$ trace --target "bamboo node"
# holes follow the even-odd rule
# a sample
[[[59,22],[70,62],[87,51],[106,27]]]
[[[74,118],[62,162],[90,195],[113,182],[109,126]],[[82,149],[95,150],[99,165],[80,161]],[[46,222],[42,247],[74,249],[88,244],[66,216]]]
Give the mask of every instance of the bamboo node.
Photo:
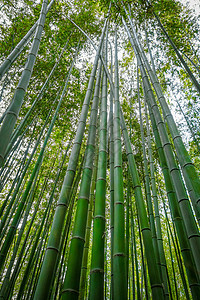
[[[196,237],[198,237],[199,239],[200,235],[199,234],[193,234],[189,236],[188,235],[188,239]]]
[[[59,203],[58,202],[57,207],[62,206],[63,206],[67,208],[67,205],[64,203]]]
[[[157,121],[157,126],[161,124],[165,125],[164,124],[164,121],[162,120],[158,122]]]
[[[90,166],[85,165],[84,168],[85,169],[93,170],[94,169]]]
[[[177,138],[182,138],[180,137],[182,136],[178,135],[174,137],[173,140],[173,141]]]
[[[104,216],[100,215],[96,215],[94,218],[94,219],[99,218],[103,219],[105,222],[106,218]]]
[[[149,230],[150,232],[150,228],[149,227],[145,227],[141,229],[141,232],[145,230]]]
[[[178,217],[173,218],[173,221],[180,220],[182,220],[182,217],[178,216]]]
[[[179,171],[179,168],[175,167],[175,168],[170,169],[170,173],[174,171]]]
[[[95,273],[104,273],[104,270],[99,268],[94,268],[96,269],[91,270],[90,274]]]
[[[78,199],[84,199],[88,201],[89,203],[89,198],[84,196],[79,196]]]
[[[165,115],[164,118],[165,119],[170,116],[171,117],[172,116],[171,113],[169,113]]]
[[[75,173],[75,170],[71,168],[67,168],[67,172],[71,171]]]
[[[162,149],[162,146],[160,146],[156,148],[157,150]],[[164,169],[168,167],[166,167],[161,168]]]
[[[181,203],[183,201],[189,201],[189,199],[188,198],[185,198],[178,200],[178,203]]]
[[[45,249],[48,250],[54,250],[59,253],[59,251],[56,247],[50,246],[49,246]]]
[[[82,144],[80,143],[82,142],[74,141],[73,146],[77,144],[80,145]]]
[[[5,112],[5,114],[12,114],[17,118],[18,118],[18,114],[15,113],[15,112],[8,110],[10,111]]]
[[[136,185],[132,188],[134,189],[137,188],[141,188],[141,185]]]
[[[120,201],[113,203],[115,204],[119,204],[124,205],[124,203],[122,202],[118,202]]]
[[[73,236],[72,239],[78,239],[84,242],[85,244],[85,239],[79,236]]]
[[[175,193],[174,192],[173,190],[170,191],[169,192],[168,190],[167,195],[171,193]]]
[[[199,288],[200,284],[198,283],[193,283],[188,285],[191,287],[194,286],[198,286]]]
[[[134,153],[130,152],[125,154],[127,155],[127,156],[132,154]]]
[[[98,177],[97,181],[100,180],[102,180],[106,182],[106,179],[102,177]]]
[[[187,251],[191,251],[191,249],[189,248],[184,248],[180,250],[182,251],[180,252]]]
[[[112,256],[114,257],[117,256],[115,257],[120,256],[125,257],[125,254],[123,253],[116,253]]]
[[[158,287],[163,289],[163,288],[162,284],[153,284],[155,285],[151,285],[152,290],[154,288],[158,288]]]
[[[182,169],[186,167],[188,165],[192,165],[193,167],[193,163],[192,162],[189,162],[185,163],[182,167]]]
[[[79,294],[79,291],[72,289],[64,289],[62,292],[62,294],[69,292],[70,293],[74,293]]]
[[[115,165],[114,168],[121,168],[123,166],[119,165]]]
[[[154,107],[157,107],[157,104],[153,104],[151,107],[152,111]],[[153,89],[148,89],[147,92],[150,90],[151,91]]]

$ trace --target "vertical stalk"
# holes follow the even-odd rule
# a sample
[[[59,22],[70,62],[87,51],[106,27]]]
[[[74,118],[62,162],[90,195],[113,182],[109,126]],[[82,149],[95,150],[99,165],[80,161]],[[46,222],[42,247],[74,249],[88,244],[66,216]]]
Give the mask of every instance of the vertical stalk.
[[[156,262],[155,252],[154,251],[152,239],[152,234],[150,229],[145,205],[141,189],[141,186],[137,169],[132,150],[131,145],[122,110],[121,109],[120,114],[121,124],[124,140],[126,150],[126,154],[128,158],[129,168],[132,179],[135,196],[137,209],[144,243],[145,252],[147,259],[148,269],[151,285],[153,299],[164,299],[164,293],[160,276]]]
[[[111,300],[112,300],[114,296],[113,283],[113,247],[114,227],[114,146],[113,127],[113,94],[114,93],[110,92],[110,105],[109,122],[110,140],[109,138],[110,166],[110,225],[111,245],[111,279],[110,294]],[[110,44],[111,52],[111,80],[113,77],[113,65],[112,48]]]
[[[186,270],[191,290],[194,299],[197,299],[199,291],[199,280],[196,268],[194,264],[193,257],[187,236],[185,226],[177,199],[174,189],[172,181],[167,163],[164,150],[161,141],[157,125],[151,108],[149,105],[149,112],[151,120],[154,135],[157,149],[159,156],[161,168],[164,176],[165,184],[172,218],[176,227],[177,232],[179,240],[181,250]],[[145,92],[145,100],[147,96]]]
[[[90,282],[89,299],[104,299],[104,254],[105,232],[105,212],[106,190],[106,180],[107,158],[107,77],[105,71],[103,73],[102,95],[101,104],[100,118],[99,141],[99,149],[98,166],[96,187],[95,202],[95,206],[93,226],[93,239],[92,248],[91,269]],[[105,46],[107,47],[107,42]]]
[[[17,58],[18,57],[25,46],[29,41],[37,26],[40,21],[40,18],[30,29],[27,33],[22,39],[16,46],[9,55],[3,62],[0,67],[0,79],[2,78],[4,74],[5,74],[12,64]],[[55,0],[52,0],[47,7],[47,11],[46,14],[49,11],[54,1]]]
[[[128,16],[134,36],[134,39],[131,38],[131,43],[133,43],[135,50],[139,55],[141,54],[142,59],[149,75],[154,88],[158,99],[162,109],[164,117],[164,119],[167,123],[169,127],[170,132],[172,136],[177,155],[180,164],[182,169],[183,175],[185,179],[187,187],[189,191],[193,189],[195,200],[193,202],[193,197],[191,198],[195,211],[198,211],[197,216],[199,220],[200,214],[200,180],[196,170],[192,162],[184,144],[181,137],[175,122],[168,105],[163,94],[161,87],[156,76],[153,71],[152,71],[145,54],[138,40],[137,35],[133,26],[132,21],[129,16]],[[154,110],[158,110],[155,107]],[[144,79],[147,81],[147,78]],[[142,65],[142,60],[141,63]]]
[[[117,30],[115,27],[115,90],[114,123],[114,186],[114,238],[113,257],[114,287],[114,300],[122,299],[126,300],[127,298],[126,268],[125,245],[124,210],[123,187],[122,161],[121,141],[120,126],[120,114],[119,91],[118,64],[117,43]]]
[[[80,285],[80,289],[79,300],[84,300],[86,296],[87,286],[86,287],[87,283],[86,280],[88,279],[86,278],[88,269],[88,261],[89,247],[90,241],[91,227],[93,215],[94,204],[95,200],[95,196],[94,194],[96,185],[97,171],[98,154],[96,153],[95,163],[94,163],[92,179],[91,185],[90,196],[90,200],[88,214],[87,225],[86,230],[86,234],[84,248],[82,265],[81,272]]]
[[[68,261],[68,265],[66,275],[63,286],[61,299],[66,300],[74,299],[78,299],[81,270],[82,260],[85,241],[85,236],[87,220],[88,212],[88,206],[92,173],[93,165],[93,161],[95,150],[96,131],[97,123],[97,118],[99,98],[99,94],[101,75],[101,68],[102,66],[100,62],[96,83],[93,102],[91,112],[87,146],[86,149],[86,154],[82,177],[80,186],[80,190],[77,205],[71,243],[70,246]]]
[[[76,134],[69,161],[67,170],[62,187],[56,209],[46,251],[42,267],[35,294],[35,300],[42,300],[46,298],[49,292],[49,286],[54,278],[56,263],[58,255],[59,250],[62,231],[63,229],[66,211],[69,203],[69,199],[78,161],[81,146],[86,123],[87,116],[94,83],[94,79],[96,72],[97,66],[107,23],[106,19],[99,45],[96,55],[88,86],[88,87],[83,105],[81,114]]]
[[[33,70],[36,58],[39,48],[41,37],[45,21],[47,8],[47,4],[48,0],[43,0],[43,2],[39,20],[37,26],[35,35],[30,52],[29,53],[25,67],[20,80],[17,87],[13,98],[8,110],[6,111],[6,115],[0,130],[0,166],[3,166],[4,157],[16,122],[22,105],[23,101]]]

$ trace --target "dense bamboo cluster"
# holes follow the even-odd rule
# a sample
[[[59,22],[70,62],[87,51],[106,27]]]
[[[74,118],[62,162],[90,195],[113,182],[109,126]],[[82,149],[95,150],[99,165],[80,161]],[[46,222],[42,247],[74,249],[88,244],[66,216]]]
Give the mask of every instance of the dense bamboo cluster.
[[[43,0],[39,18],[0,66],[0,79],[4,90],[4,82],[9,71],[31,41],[30,49],[20,78],[11,102],[2,114],[0,133],[0,188],[2,195],[0,202],[0,299],[42,299],[103,299],[184,299],[199,299],[200,291],[200,236],[199,232],[200,212],[200,186],[199,171],[193,163],[187,150],[167,101],[166,96],[158,77],[148,38],[148,27],[145,31],[147,48],[145,50],[132,17],[132,5],[120,1],[120,12],[113,25],[112,4],[105,17],[98,46],[81,27],[71,20],[74,31],[70,31],[59,54],[53,62],[50,72],[31,103],[25,103],[37,59],[47,13],[54,7],[54,1]],[[95,58],[85,87],[79,90],[85,95],[83,101],[79,103],[73,125],[63,112],[70,111],[76,94],[72,89],[79,59],[84,48],[85,37],[95,50]],[[137,77],[128,78],[131,86],[135,86],[136,104],[125,99],[128,110],[128,114],[122,99],[119,56],[120,33],[122,29],[126,36],[126,41],[130,42]],[[200,88],[198,81],[179,50],[168,34],[157,14],[153,13],[160,27],[198,92]],[[137,114],[137,122],[141,147],[138,159],[134,144],[136,133],[132,122],[133,112]],[[62,83],[59,87],[54,76],[63,61],[67,70],[63,77]],[[64,140],[58,145],[55,140],[62,133],[56,131],[59,126],[59,117],[63,126]],[[198,150],[198,141],[193,133]],[[76,113],[72,106],[72,115]]]

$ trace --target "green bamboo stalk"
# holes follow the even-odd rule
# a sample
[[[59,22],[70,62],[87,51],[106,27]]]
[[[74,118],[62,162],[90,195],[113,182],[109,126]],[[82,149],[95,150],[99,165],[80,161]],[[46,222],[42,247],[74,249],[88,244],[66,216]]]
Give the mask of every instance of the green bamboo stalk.
[[[144,168],[146,195],[147,203],[149,218],[150,226],[152,233],[153,244],[156,257],[156,260],[160,274],[162,280],[163,280],[162,276],[161,267],[160,255],[158,245],[157,235],[155,223],[155,219],[153,209],[151,196],[150,181],[147,158],[146,153],[145,143],[144,134],[144,129],[142,117],[141,106],[140,94],[139,87],[139,76],[138,67],[137,69],[137,84],[138,100],[139,106],[140,124],[140,128],[142,144],[143,159],[144,163]]]
[[[176,163],[171,145],[168,136],[165,125],[163,121],[158,107],[155,100],[155,97],[152,90],[145,70],[137,49],[134,45],[134,43],[127,26],[126,23],[124,23],[132,45],[135,51],[140,69],[142,74],[142,79],[147,92],[149,98],[147,98],[149,104],[148,105],[152,107],[152,110],[156,120],[156,124],[158,128],[163,148],[166,155],[167,162],[171,175],[176,192],[178,200],[179,205],[182,212],[183,220],[184,220],[187,234],[191,247],[197,268],[198,272],[200,272],[200,261],[198,255],[200,248],[200,237],[198,229],[193,214],[184,184],[181,175],[180,171]]]
[[[34,233],[30,238],[30,242],[29,242],[27,247],[26,245],[26,249],[25,254],[21,262],[21,264],[19,268],[20,268],[19,272],[17,274],[21,271],[23,263],[24,263],[25,258],[26,258],[32,244],[34,239]],[[11,283],[9,290],[9,298],[6,298],[6,295],[5,294],[3,295],[5,299],[13,299],[12,298],[14,287],[15,286]]]
[[[108,279],[108,275],[107,271],[108,267],[107,254],[108,249],[107,244],[107,238],[106,236],[107,228],[104,234],[105,236],[105,246],[104,261],[104,279],[105,277],[104,284],[104,299],[108,298],[107,297],[107,291]]]
[[[0,208],[0,218],[2,218],[3,213],[7,205],[8,205],[9,199],[13,191],[19,180],[22,175],[23,170],[25,166],[26,159],[29,151],[30,145],[31,147],[32,143],[33,134],[29,142],[26,150],[23,156],[22,158],[21,156],[21,161],[20,166],[19,166],[15,177],[13,181],[10,189],[8,194],[7,195],[5,200]],[[33,133],[35,130],[36,124],[35,124],[33,129]],[[2,184],[2,188],[4,187]],[[11,164],[12,166],[12,163]],[[1,220],[2,222],[2,219]]]
[[[133,300],[135,300],[135,275],[134,264],[135,266],[134,261],[133,245],[133,241],[132,243],[133,238],[132,229],[132,224],[131,226],[131,243],[130,247],[131,251],[131,258],[132,274],[132,296]],[[131,283],[129,286],[131,287]],[[130,277],[129,278],[130,280]]]
[[[196,138],[195,134],[193,130],[192,125],[188,117],[184,112],[179,102],[180,101],[175,100],[184,118],[191,133],[193,140],[196,145],[197,149],[200,155],[200,146]],[[197,212],[196,213],[197,215]],[[199,218],[198,219],[199,221]]]
[[[173,278],[174,285],[175,291],[176,299],[179,299],[178,290],[176,280],[175,270],[174,265],[174,261],[172,251],[171,243],[169,234],[168,227],[167,228],[167,234],[169,249],[171,261],[172,266]]]
[[[32,142],[34,133],[35,133],[36,129],[37,121],[35,123],[33,127],[31,138],[27,148],[24,154],[24,156],[23,160],[21,160],[22,158],[19,150],[21,147],[23,142],[23,138],[27,132],[29,128],[33,123],[36,119],[37,118],[34,118],[24,131],[22,135],[14,145],[11,152],[2,169],[1,175],[2,179],[1,178],[2,190],[6,182],[7,177],[11,178],[11,172],[8,167],[8,169],[6,173],[6,169],[8,166],[12,166],[12,170],[16,170],[16,168],[19,160],[20,163],[21,161],[20,165],[22,165],[22,161],[24,161],[25,160],[29,150],[29,148]],[[19,153],[19,159],[17,156],[16,158],[16,153]]]
[[[126,267],[125,244],[124,204],[123,193],[123,185],[122,162],[121,137],[120,128],[120,113],[119,90],[118,64],[117,41],[117,30],[115,27],[115,84],[114,97],[115,101],[114,112],[114,124],[113,128],[114,138],[114,235],[113,258],[113,269],[114,299],[127,299]]]
[[[94,297],[100,299],[104,299],[104,250],[105,228],[105,211],[106,189],[106,179],[107,157],[107,148],[106,150],[107,142],[107,76],[104,70],[103,76],[102,93],[101,105],[100,118],[99,141],[99,149],[98,166],[96,187],[95,202],[95,206],[93,226],[93,239],[92,248],[91,269],[90,282],[89,299],[94,299]]]
[[[38,175],[42,162],[42,160],[43,156],[39,156],[40,159],[38,163],[36,163],[36,165],[33,171],[29,180],[26,188],[24,194],[23,192],[22,198],[19,204],[16,212],[13,218],[13,220],[8,231],[7,236],[6,236],[0,252],[0,259],[1,257],[0,264],[0,270],[1,270],[3,266],[10,247],[11,245],[19,223],[23,210],[27,203],[27,199],[29,195],[30,190],[34,180],[37,179]]]
[[[15,246],[12,252],[12,255],[9,266],[6,273],[1,289],[0,296],[3,299],[8,297],[11,291],[16,279],[16,277],[19,272],[19,268],[26,245],[27,240],[34,220],[43,194],[47,184],[51,170],[52,170],[55,163],[56,158],[55,158],[51,167],[50,167],[41,191],[36,204],[32,218],[31,217],[31,222],[29,226],[19,254],[18,253],[18,258],[15,264],[11,279],[9,280],[12,268],[15,261],[15,259],[22,237],[29,214],[33,200],[34,200],[35,192],[37,189],[40,179],[37,180],[37,176],[35,177],[33,185],[31,189],[31,190],[27,207],[25,213],[24,217]],[[36,184],[36,180],[37,182],[37,187]]]
[[[33,264],[33,259],[41,234],[45,221],[46,220],[48,220],[49,209],[51,206],[53,199],[55,191],[59,178],[60,174],[64,164],[70,145],[70,143],[69,143],[66,150],[64,157],[58,170],[56,176],[55,181],[49,200],[48,205],[45,211],[39,228],[33,247],[32,247],[28,263],[23,276],[20,286],[17,298],[17,300],[21,299],[28,277]]]
[[[137,218],[139,235],[140,247],[141,251],[142,267],[142,272],[141,276],[143,280],[144,277],[145,294],[145,299],[149,299],[148,287],[147,282],[147,276],[146,271],[145,260],[143,246],[142,240],[141,231],[138,215],[137,213]],[[141,285],[141,300],[143,297],[143,291],[142,282]]]
[[[75,61],[79,47],[79,44],[74,59],[72,62],[69,72],[68,72],[66,80],[65,85],[60,98],[54,115],[50,125],[47,132],[43,145],[35,165],[33,171],[29,180],[25,191],[22,197],[21,201],[19,205],[16,213],[14,217],[10,228],[1,250],[0,255],[1,259],[0,266],[0,270],[5,260],[6,256],[6,255],[11,244],[19,221],[20,216],[26,202],[27,197],[31,188],[33,180],[37,175],[42,163],[45,149],[54,125],[57,117],[58,113],[60,107],[67,88],[68,83]]]
[[[114,292],[113,287],[113,245],[114,225],[114,146],[113,127],[113,93],[111,90],[110,97],[110,103],[109,122],[109,127],[110,137],[109,142],[110,162],[110,225],[111,245],[111,279],[110,292],[110,296],[111,300],[113,299]],[[111,57],[111,81],[113,78],[113,65],[112,48],[110,43]]]
[[[0,67],[0,80],[7,71],[20,54],[21,53],[23,49],[30,40],[30,39],[37,27],[40,21],[40,18],[30,29],[27,33],[22,39],[16,46],[9,55],[3,62]],[[55,0],[52,0],[47,7],[47,9],[46,14],[49,11],[54,1]]]
[[[158,76],[157,78],[155,67],[151,50],[148,44],[148,40],[147,33],[146,34],[146,38],[149,52],[151,60],[153,71],[150,69],[150,65],[149,65],[144,53],[143,54],[143,58],[146,63],[146,66],[149,71],[149,75],[153,73],[152,78],[152,83],[154,82],[159,83]],[[197,217],[198,222],[200,223],[200,212],[198,208],[197,209],[195,194],[191,185],[190,180],[189,181],[187,176],[185,177],[187,188],[188,188],[188,192],[192,201],[194,210]],[[196,143],[198,149],[199,151],[199,146],[192,129],[178,101],[176,100],[177,103],[187,123],[190,130],[195,143]],[[156,93],[161,95],[160,97],[158,96],[159,99],[164,98],[165,106],[168,107],[168,109],[166,112],[166,114],[171,114],[171,112],[170,111],[163,94],[161,94],[162,92],[161,88],[159,89],[161,90]],[[182,143],[184,147],[185,147],[182,140],[180,136],[179,137],[177,137],[181,139],[180,143]],[[174,122],[174,127],[176,127],[174,120],[171,121]],[[178,131],[176,131],[176,132],[178,136]],[[171,115],[172,120],[173,118],[173,116]],[[172,136],[173,138],[173,133]]]
[[[162,201],[164,209],[165,215],[165,217],[167,221],[167,229],[170,234],[171,239],[172,241],[175,252],[179,270],[184,289],[185,295],[187,299],[190,299],[189,292],[188,284],[186,280],[184,269],[180,252],[180,247],[178,242],[177,235],[175,229],[174,223],[172,223],[173,227],[173,233],[172,231],[171,224],[168,216],[166,207],[162,192],[160,187],[159,186],[159,191]]]
[[[54,295],[54,299],[56,299],[56,295],[58,292],[59,278],[63,283],[63,274],[62,267],[65,271],[65,267],[63,268],[65,265],[64,261],[67,253],[65,253],[69,251],[66,251],[69,241],[68,236],[70,232],[71,223],[73,214],[74,207],[76,203],[75,201],[76,199],[77,191],[79,184],[81,176],[83,164],[83,158],[80,165],[75,179],[74,182],[71,194],[70,205],[69,205],[67,217],[65,225],[62,236],[61,245],[62,252],[57,260],[57,266],[59,265],[58,271],[56,275],[57,281],[57,283],[55,282],[56,287],[56,291],[51,293],[50,292],[51,298],[52,299]],[[53,286],[52,285],[51,290],[53,290]]]
[[[129,277],[129,271],[130,273],[129,266],[129,247],[130,235],[129,230],[130,224],[129,219],[130,219],[129,215],[130,197],[130,189],[129,174],[129,170],[127,173],[127,186],[126,203],[126,231],[125,240],[126,258],[126,271],[127,283],[127,287],[128,289]]]
[[[140,222],[143,239],[146,257],[147,257],[148,270],[151,284],[152,293],[153,299],[164,299],[164,293],[157,265],[153,246],[151,229],[150,231],[144,200],[141,189],[141,186],[138,173],[133,155],[129,137],[128,132],[126,127],[122,110],[121,111],[120,117],[121,121],[121,125],[123,133],[124,141],[126,149],[126,153],[128,157],[129,167],[130,172],[132,179],[136,201],[136,205]]]
[[[49,112],[47,116],[44,124],[38,138],[36,141],[35,145],[23,170],[23,172],[20,177],[18,182],[11,199],[9,204],[3,217],[1,220],[0,227],[0,233],[1,233],[6,221],[12,207],[19,199],[19,194],[16,200],[16,197],[23,181],[25,177],[25,175],[27,175],[28,168],[36,151],[39,144],[44,131],[49,120],[53,107],[51,107]],[[12,214],[14,213],[16,206],[16,204],[13,210],[12,209]],[[57,99],[56,97],[55,101]]]
[[[84,248],[82,264],[81,271],[80,285],[80,289],[79,300],[84,300],[86,296],[87,288],[86,279],[88,268],[88,261],[89,247],[90,241],[91,227],[93,215],[93,210],[95,199],[95,194],[94,194],[96,186],[97,171],[98,155],[96,152],[96,157],[94,161],[93,173],[92,178],[90,195],[90,199],[89,206],[87,224],[86,231]]]
[[[43,236],[43,239],[37,249],[35,261],[35,266],[32,272],[31,282],[29,284],[28,282],[29,289],[27,289],[27,296],[31,294],[31,300],[32,300],[35,293],[36,288],[42,263],[45,254],[45,250],[48,238],[50,226],[52,221],[53,214],[52,213],[49,217],[49,224],[47,221]]]
[[[146,126],[147,130],[148,154],[149,154],[149,159],[151,178],[151,182],[153,198],[155,215],[156,226],[157,234],[158,247],[160,256],[160,260],[162,276],[164,281],[165,290],[165,294],[167,298],[169,297],[169,293],[168,286],[169,284],[169,289],[170,287],[170,283],[167,278],[167,268],[164,250],[161,226],[159,209],[158,204],[157,190],[156,186],[155,177],[155,172],[153,158],[151,144],[151,139],[150,135],[149,122],[147,114],[147,109],[145,105]],[[167,286],[167,281],[168,283],[168,285]]]
[[[135,44],[136,51],[142,54],[141,55],[147,70],[153,85],[159,101],[163,111],[164,118],[168,125],[171,133],[176,150],[178,159],[182,169],[183,175],[185,179],[187,187],[189,191],[193,189],[194,194],[195,198],[195,202],[193,201],[193,197],[191,198],[193,206],[195,211],[198,211],[197,216],[198,220],[200,217],[200,180],[194,165],[193,164],[183,142],[168,105],[163,94],[161,87],[153,71],[152,71],[145,54],[140,44],[135,31],[131,20],[128,15],[132,30],[135,38],[131,41]]]
[[[33,199],[34,193],[36,186],[36,182],[37,184],[39,169],[34,180],[32,188],[30,192],[29,200],[27,204],[27,207],[25,213],[20,230],[14,247],[12,251],[12,254],[9,265],[6,272],[1,288],[0,293],[0,299],[3,299],[7,297],[10,290],[9,286],[10,284],[9,280],[15,259],[22,237],[26,224],[28,216],[29,211],[30,211]]]
[[[96,129],[97,123],[97,115],[98,111],[99,95],[101,75],[101,64],[100,64],[95,87],[94,96],[91,112],[87,146],[86,149],[86,154],[83,172],[77,206],[71,243],[69,252],[67,273],[64,282],[62,292],[62,299],[78,299],[81,270],[83,252],[85,240],[85,234],[87,222],[88,206],[92,173],[93,165],[93,161],[95,150]]]
[[[158,107],[154,99],[153,92],[148,85],[148,93],[151,97],[149,105],[151,105],[158,129],[160,134],[162,145],[164,150],[171,175],[178,199],[179,204],[186,227],[186,231],[189,239],[197,268],[200,270],[200,267],[197,252],[198,254],[198,248],[200,248],[200,242],[198,229],[193,214],[187,195],[184,184],[181,177],[180,171],[176,163],[166,130],[164,123],[162,120]],[[147,77],[143,72],[142,78],[146,81]],[[144,83],[147,84],[147,82]]]
[[[39,48],[42,33],[45,21],[47,6],[47,0],[43,0],[43,2],[39,20],[34,38],[31,49],[29,53],[25,67],[20,80],[17,87],[13,98],[8,110],[6,111],[6,115],[0,130],[0,166],[4,165],[3,164],[4,158],[13,130],[21,108],[26,91],[32,74],[34,65]]]
[[[181,63],[188,74],[192,82],[199,93],[200,93],[200,85],[198,81],[196,79],[194,75],[188,66],[186,62],[176,46],[168,34],[161,22],[160,19],[154,11],[153,13],[154,15],[157,20],[160,27],[164,33],[168,40],[175,52]]]
[[[10,150],[10,149],[17,138],[23,130],[30,116],[33,112],[37,103],[39,102],[42,97],[44,93],[47,88],[49,82],[57,66],[58,65],[63,54],[66,49],[70,38],[68,38],[68,39],[60,54],[53,67],[47,78],[38,95],[31,106],[31,107],[21,122],[17,127],[12,136],[10,143],[6,152],[6,156],[7,156]]]
[[[132,248],[132,252],[133,250],[134,247],[134,258],[132,253],[132,259],[133,263],[135,259],[136,278],[136,287],[137,300],[139,300],[141,299],[140,292],[139,272],[138,263],[137,248],[136,244],[135,231],[135,227],[133,215],[133,210],[131,205],[131,234],[133,243]],[[135,279],[134,282],[133,288],[134,292],[133,299],[135,299]],[[133,268],[133,277],[134,275],[134,266]]]
[[[158,130],[153,113],[149,105],[149,112],[155,139],[157,149],[159,156],[161,168],[164,176],[167,193],[168,200],[170,205],[170,209],[173,221],[176,227],[182,254],[187,274],[190,286],[194,299],[198,299],[199,284],[199,280],[196,268],[194,264],[193,258],[190,247],[186,232],[185,225],[183,221],[182,214],[179,207],[177,199],[172,182],[165,155],[160,138]],[[147,96],[145,92],[145,100]]]
[[[200,69],[196,63],[191,59],[190,58],[187,54],[180,50],[179,50],[187,59],[187,60],[191,61],[190,62],[194,67],[199,74],[200,76]]]
[[[106,20],[103,31],[98,50],[96,55],[95,60],[89,82],[87,91],[83,105],[80,119],[76,134],[74,143],[70,157],[67,171],[64,180],[58,202],[56,209],[52,226],[47,247],[38,283],[37,288],[35,294],[35,299],[37,300],[41,299],[42,300],[47,297],[49,290],[49,286],[53,280],[55,272],[55,267],[58,254],[62,230],[63,229],[66,210],[68,206],[70,193],[75,174],[79,156],[82,141],[85,128],[86,120],[93,88],[95,74],[96,74],[97,65],[101,49],[104,36],[105,30],[107,24],[107,20]]]

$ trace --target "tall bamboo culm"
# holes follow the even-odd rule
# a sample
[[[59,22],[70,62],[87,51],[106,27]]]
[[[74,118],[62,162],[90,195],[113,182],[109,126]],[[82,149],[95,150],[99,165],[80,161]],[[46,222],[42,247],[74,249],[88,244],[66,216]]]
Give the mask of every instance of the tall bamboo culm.
[[[4,165],[3,164],[4,158],[6,151],[8,145],[16,122],[18,117],[19,112],[21,108],[26,91],[33,71],[33,69],[39,48],[41,37],[43,30],[44,25],[46,16],[47,6],[48,0],[44,0],[43,2],[39,20],[37,26],[36,32],[33,41],[31,49],[29,53],[25,67],[20,80],[17,87],[13,98],[11,104],[6,112],[6,115],[0,130],[0,166]]]
[[[92,251],[90,280],[89,295],[89,299],[93,299],[98,297],[98,299],[104,299],[104,265],[105,223],[105,214],[106,192],[106,180],[107,158],[107,76],[104,70],[103,75],[102,91],[101,104],[100,116],[99,139],[99,154],[98,161],[97,180],[96,184],[95,205],[94,217],[93,226],[93,234]],[[105,49],[105,56],[107,56],[107,49]],[[105,48],[107,48],[107,42],[105,42]],[[106,57],[105,61],[108,59]]]
[[[118,65],[117,42],[117,30],[115,27],[115,88],[114,99],[115,103],[114,108],[114,125],[113,129],[114,137],[114,235],[113,258],[113,273],[114,295],[114,299],[127,299],[126,269],[125,244],[125,221],[124,210],[123,187],[122,160],[121,144],[120,121],[120,114],[119,91]]]
[[[77,207],[76,211],[73,231],[72,238],[70,246],[69,253],[66,276],[64,282],[62,292],[62,300],[78,299],[79,293],[79,287],[80,281],[82,260],[85,241],[86,225],[87,224],[88,208],[91,182],[93,166],[93,161],[95,150],[97,119],[99,99],[99,94],[101,78],[101,70],[102,66],[100,62],[94,94],[93,102],[91,112],[89,130],[88,135],[88,139],[86,149],[85,160],[78,199]]]
[[[37,300],[46,298],[49,292],[49,286],[51,285],[54,278],[55,270],[56,263],[60,245],[60,241],[63,228],[64,224],[65,215],[68,207],[69,202],[69,198],[78,162],[81,145],[85,128],[88,111],[93,88],[95,75],[104,37],[107,21],[106,19],[104,26],[101,37],[100,42],[96,55],[88,86],[88,87],[83,105],[77,131],[71,153],[66,174],[64,180],[59,198],[55,213],[51,230],[49,237],[47,248],[44,259],[34,299]]]

